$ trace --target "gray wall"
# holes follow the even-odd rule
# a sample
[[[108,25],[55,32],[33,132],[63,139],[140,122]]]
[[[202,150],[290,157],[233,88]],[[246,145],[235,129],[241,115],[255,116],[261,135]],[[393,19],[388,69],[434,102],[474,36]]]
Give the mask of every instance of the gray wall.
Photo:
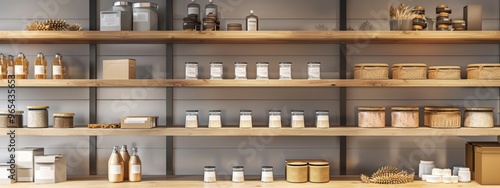
[[[203,165],[216,165],[220,174],[229,174],[231,165],[245,165],[247,174],[259,174],[261,165],[274,165],[276,174],[284,175],[284,158],[322,158],[332,162],[332,173],[338,174],[339,137],[262,137],[174,137],[174,172],[179,175],[201,174]],[[331,124],[339,125],[339,104],[338,88],[175,88],[174,93],[174,126],[183,126],[185,110],[200,109],[200,126],[207,126],[208,110],[217,109],[223,110],[223,125],[237,126],[239,109],[253,109],[255,124],[266,125],[268,109],[281,109],[284,113],[284,125],[289,126],[290,110],[301,109],[306,111],[306,124],[313,125],[313,110],[328,109],[331,113]],[[293,61],[293,78],[306,78],[306,63],[310,61],[322,61],[322,78],[338,78],[339,44],[175,44],[173,78],[183,79],[184,75],[184,62],[193,61],[200,62],[200,78],[209,78],[209,61],[224,61],[224,77],[231,80],[234,75],[234,61],[245,61],[249,63],[249,78],[255,78],[255,61],[270,61],[270,78],[278,78],[278,61]],[[389,164],[416,168],[420,159],[435,160],[441,168],[464,163],[464,142],[468,140],[494,140],[489,137],[442,137],[434,135],[429,137],[348,137],[348,174],[368,173],[383,165]],[[311,1],[295,0],[254,0],[250,1],[218,0],[222,15],[222,27],[229,22],[242,22],[251,8],[260,18],[261,30],[316,30],[319,25],[330,28],[338,28],[338,0],[315,0]],[[461,45],[367,44],[348,44],[348,68],[352,70],[353,64],[380,62],[386,63],[421,62],[431,65],[459,65],[463,67],[470,63],[486,62],[499,63],[499,46],[487,44]],[[362,105],[416,105],[490,106],[498,108],[498,89],[492,88],[347,88],[347,116],[349,125],[356,124],[355,108]],[[122,115],[160,115],[160,124],[166,124],[166,88],[98,88],[98,123],[117,122]],[[88,26],[88,2],[73,0],[31,0],[28,2],[9,1],[7,6],[0,7],[0,18],[4,24],[0,25],[0,30],[22,30],[27,21],[39,17],[62,18]],[[89,121],[88,88],[35,89],[24,88],[18,90],[18,107],[23,111],[27,105],[42,104],[50,106],[50,112],[75,112],[77,125],[86,125]],[[100,44],[98,48],[98,78],[102,77],[101,63],[102,59],[135,58],[138,62],[138,79],[166,78],[166,46],[154,44]],[[144,164],[144,175],[165,175],[165,137],[143,136],[98,136],[98,174],[106,174],[108,157],[112,146],[125,144],[138,147]],[[88,137],[18,137],[18,147],[31,146],[45,146],[47,153],[61,153],[68,156],[68,171],[69,175],[88,174]],[[42,51],[51,62],[54,54],[58,52],[63,54],[70,67],[70,78],[88,78],[89,45],[45,45],[1,44],[0,53],[14,54],[22,50],[32,62],[37,52]],[[348,0],[348,25],[356,28],[367,19],[379,30],[388,30],[388,24],[381,15],[393,1],[385,0],[368,1]],[[483,28],[499,30],[499,3],[495,1],[449,0],[441,3],[448,3],[453,10],[452,18],[461,18],[461,7],[467,4],[482,4],[484,12]],[[180,30],[188,1],[175,0],[174,5],[174,29]],[[402,1],[414,5],[424,5],[431,14],[435,3],[431,1]],[[98,5],[100,10],[110,10],[113,0],[99,0]],[[6,148],[0,145],[0,161],[7,160]],[[164,1],[157,0],[161,10],[165,10]],[[0,105],[6,106],[6,94],[0,100]],[[12,7],[25,7],[24,11],[15,11]],[[0,143],[7,143],[7,137],[0,137]],[[209,1],[199,1],[203,7]],[[166,28],[163,20],[159,28]],[[3,88],[0,92],[8,93]]]

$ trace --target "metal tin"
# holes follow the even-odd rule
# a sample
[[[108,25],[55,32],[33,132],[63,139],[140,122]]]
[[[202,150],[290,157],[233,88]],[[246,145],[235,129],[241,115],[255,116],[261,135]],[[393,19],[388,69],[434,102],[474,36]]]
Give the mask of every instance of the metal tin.
[[[136,31],[151,31],[158,30],[158,15],[157,11],[159,7],[159,5],[155,3],[147,2],[141,2],[137,3],[133,3],[132,8],[133,6],[133,30]]]

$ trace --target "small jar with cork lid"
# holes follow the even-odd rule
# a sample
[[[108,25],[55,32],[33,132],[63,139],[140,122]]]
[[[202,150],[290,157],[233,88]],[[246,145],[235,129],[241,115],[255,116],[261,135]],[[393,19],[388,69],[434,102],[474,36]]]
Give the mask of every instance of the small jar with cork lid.
[[[385,107],[359,107],[358,110],[358,127],[375,128],[380,128],[385,127]]]
[[[308,163],[307,161],[297,160],[287,160],[286,163],[286,181],[292,183],[304,183],[308,181]]]
[[[54,125],[52,126],[55,128],[73,128],[74,126],[74,113],[54,113],[53,116]]]
[[[10,113],[9,111],[0,111],[0,128],[22,128],[23,126],[23,115],[24,111],[14,111],[14,113]]]
[[[330,178],[330,166],[328,161],[320,160],[310,160],[312,161],[308,161],[309,167],[309,182],[314,183],[325,183],[329,182]]]
[[[47,128],[48,126],[48,110],[49,106],[28,106],[28,122],[27,127],[30,128]]]

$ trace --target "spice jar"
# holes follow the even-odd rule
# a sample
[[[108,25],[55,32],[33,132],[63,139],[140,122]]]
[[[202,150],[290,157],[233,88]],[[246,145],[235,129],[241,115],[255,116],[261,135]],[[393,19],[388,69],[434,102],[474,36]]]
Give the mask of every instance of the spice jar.
[[[48,106],[28,106],[28,122],[27,127],[30,128],[47,128],[48,126]]]
[[[136,31],[153,31],[158,30],[158,16],[157,11],[159,7],[158,4],[149,2],[142,2],[140,3],[133,3],[133,30]]]
[[[54,113],[53,116],[54,125],[52,126],[55,128],[73,128],[74,126],[74,122],[73,124],[74,118],[74,113]]]
[[[223,79],[223,63],[221,62],[210,62],[210,79]]]
[[[291,113],[291,121],[292,119],[291,126],[293,128],[303,128],[305,127],[304,118],[304,110],[292,110]]]
[[[244,167],[242,166],[233,166],[232,181],[235,183],[240,183],[244,182]]]
[[[187,110],[186,113],[185,127],[188,128],[197,128],[198,126],[198,110]]]
[[[208,127],[211,128],[220,128],[222,127],[221,118],[221,110],[210,110],[209,113],[209,120]]]
[[[216,29],[216,20],[213,20],[215,19],[209,17],[205,17],[204,19],[203,17],[203,30],[206,31],[215,31]]]
[[[10,111],[0,111],[0,128],[22,128],[23,126],[23,111],[16,111],[13,113],[8,112]],[[12,118],[8,116],[12,115]]]
[[[281,118],[281,110],[269,110],[269,128],[280,128],[282,127]]]
[[[204,182],[209,183],[217,182],[216,181],[216,177],[215,166],[205,166],[204,169]]]
[[[481,108],[465,108],[465,114],[464,127],[473,127],[490,128],[494,126],[494,115],[493,110],[494,108],[487,107],[483,107]]]
[[[292,79],[292,63],[290,62],[280,62],[279,65],[279,79],[282,80],[288,80]]]
[[[330,169],[329,162],[320,160],[316,161],[310,161],[308,162],[309,166],[309,182],[316,183],[324,183],[329,182],[330,178]]]
[[[66,73],[66,69],[64,61],[62,55],[58,53],[56,53],[55,58],[52,65],[52,78],[55,79],[64,79],[64,77]]]
[[[245,62],[235,62],[235,80],[246,80],[247,78],[247,63]]]
[[[392,121],[392,127],[408,128],[409,127],[418,127],[419,125],[419,108],[417,107],[392,107],[391,117]]]
[[[268,71],[269,63],[267,62],[257,62],[256,65],[256,73],[257,71],[256,79],[268,80],[269,78]]]
[[[329,120],[329,111],[327,110],[317,110],[316,113],[316,127],[319,128],[328,128],[330,127]]]
[[[461,125],[461,113],[460,108],[448,107],[425,107],[424,116],[424,126],[436,128],[459,128]]]
[[[321,63],[319,62],[308,62],[308,79],[311,80],[320,80],[321,78],[320,73],[321,67]]]
[[[305,161],[297,160],[287,160],[286,163],[286,178],[287,182],[294,183],[304,183],[308,181],[308,168],[307,164],[309,164]]]
[[[274,181],[273,174],[273,167],[271,166],[262,166],[261,181],[265,183],[270,183]]]
[[[385,107],[359,107],[358,110],[358,126],[361,127],[385,127]]]
[[[195,80],[198,79],[198,63],[196,62],[186,62],[185,65],[185,79]]]
[[[240,110],[240,120],[239,127],[242,128],[252,128],[252,111],[250,110]]]

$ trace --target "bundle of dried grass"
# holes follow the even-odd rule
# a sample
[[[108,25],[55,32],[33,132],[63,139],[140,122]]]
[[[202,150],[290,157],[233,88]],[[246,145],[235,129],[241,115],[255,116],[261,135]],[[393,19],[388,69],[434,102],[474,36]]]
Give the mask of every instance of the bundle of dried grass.
[[[405,170],[400,171],[398,168],[390,166],[384,166],[378,170],[369,177],[363,174],[361,174],[361,181],[364,183],[388,184],[402,184],[406,183],[413,182],[414,178],[414,172],[410,173],[410,174]]]
[[[26,30],[31,31],[80,31],[83,29],[82,28],[79,24],[75,23],[70,25],[64,20],[60,19],[55,20],[53,19],[47,19],[49,20],[41,21],[35,21],[28,25],[26,25]]]
[[[390,19],[397,20],[411,20],[418,16],[418,14],[414,13],[413,8],[410,7],[402,3],[400,5],[396,7],[393,5],[390,6],[389,11],[390,15]]]

